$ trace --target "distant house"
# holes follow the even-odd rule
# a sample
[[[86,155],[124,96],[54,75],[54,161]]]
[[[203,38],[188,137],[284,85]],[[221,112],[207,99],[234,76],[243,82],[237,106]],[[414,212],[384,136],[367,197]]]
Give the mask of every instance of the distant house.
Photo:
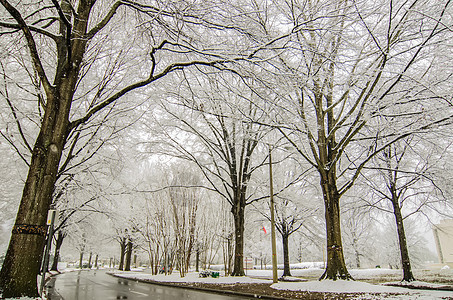
[[[433,232],[437,250],[439,261],[440,264],[444,265],[448,265],[449,267],[453,267],[453,219],[444,219],[446,220],[441,220],[440,224],[433,225]]]

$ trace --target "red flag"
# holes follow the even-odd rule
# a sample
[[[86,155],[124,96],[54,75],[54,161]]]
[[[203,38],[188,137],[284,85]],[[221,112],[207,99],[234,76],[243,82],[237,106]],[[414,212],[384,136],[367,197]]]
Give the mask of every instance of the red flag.
[[[262,231],[263,229],[264,234],[267,234],[267,232],[264,226],[262,226]]]

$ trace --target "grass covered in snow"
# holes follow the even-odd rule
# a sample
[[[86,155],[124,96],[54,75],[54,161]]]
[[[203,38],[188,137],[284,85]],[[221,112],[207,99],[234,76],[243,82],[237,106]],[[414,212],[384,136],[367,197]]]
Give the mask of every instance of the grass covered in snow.
[[[140,280],[149,280],[161,282],[174,282],[185,283],[189,282],[212,283],[233,284],[237,283],[241,283],[245,284],[250,283],[272,283],[272,280],[261,279],[253,278],[245,276],[241,277],[232,277],[230,276],[226,277],[222,276],[219,278],[206,277],[206,278],[199,277],[198,273],[194,272],[189,273],[184,277],[180,277],[179,273],[175,273],[168,275],[160,274],[156,275],[152,275],[147,273],[140,272],[136,272],[114,271],[113,274],[120,277],[133,279]]]
[[[436,288],[446,286],[442,284],[429,283],[424,281],[417,281],[410,283],[402,283],[397,287],[384,284],[375,284],[368,282],[362,281],[362,279],[373,282],[381,282],[385,279],[401,277],[401,270],[379,269],[371,269],[351,270],[351,274],[358,280],[354,281],[347,281],[339,280],[335,281],[327,280],[321,281],[317,280],[317,276],[321,274],[323,270],[317,269],[297,269],[291,271],[294,277],[308,275],[308,280],[299,282],[279,282],[270,286],[275,289],[294,291],[316,292],[346,294],[357,294],[356,299],[378,299],[382,298],[391,299],[453,299],[453,291],[424,290],[423,288]],[[115,271],[114,275],[130,279],[163,282],[188,283],[235,284],[272,283],[270,279],[272,275],[271,270],[247,270],[247,276],[241,277],[230,277],[220,276],[220,278],[200,278],[196,272],[192,272],[181,278],[178,272],[167,276],[162,274],[157,275],[153,275],[142,272],[127,272]],[[425,275],[429,274],[429,280],[433,280],[436,276],[441,275],[449,279],[451,288],[453,281],[453,274],[442,274],[441,271],[417,271],[416,273]],[[409,289],[408,286],[414,287],[419,289]],[[400,281],[388,283],[394,285]],[[316,278],[312,278],[315,274]]]

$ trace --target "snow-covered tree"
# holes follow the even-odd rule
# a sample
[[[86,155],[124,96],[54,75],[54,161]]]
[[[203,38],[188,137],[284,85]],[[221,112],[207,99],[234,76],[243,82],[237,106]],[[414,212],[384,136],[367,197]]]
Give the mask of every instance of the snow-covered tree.
[[[30,137],[29,149],[32,154],[16,222],[22,226],[13,228],[9,249],[0,273],[0,284],[4,296],[37,296],[36,276],[41,260],[47,212],[51,204],[52,195],[65,147],[70,152],[69,138],[77,135],[78,130],[89,122],[103,117],[104,113],[116,105],[123,96],[139,88],[147,86],[173,72],[189,66],[200,65],[222,65],[227,59],[223,54],[230,51],[213,50],[208,54],[194,50],[200,47],[201,37],[195,27],[202,28],[205,32],[211,30],[212,37],[219,28],[225,28],[215,22],[209,22],[203,18],[216,13],[211,3],[193,6],[188,3],[172,2],[162,6],[158,3],[142,4],[131,1],[108,2],[95,0],[38,2],[28,1],[13,4],[6,0],[1,0],[2,9],[0,15],[1,36],[11,42],[14,38],[20,45],[19,56],[23,56],[26,67],[21,73],[4,72],[11,74],[11,79],[29,71],[30,79],[36,90],[31,96],[37,110],[42,116],[36,127],[37,131]],[[102,80],[95,80],[88,73],[101,73]],[[135,102],[127,102],[123,105],[130,108],[135,106]],[[186,21],[192,30],[181,27]],[[20,96],[10,101],[15,105]],[[137,45],[138,38],[144,42]],[[28,98],[27,91],[21,91]]]
[[[439,156],[437,158],[434,150],[439,146],[434,144],[430,147],[427,139],[424,140],[412,135],[411,137],[392,144],[375,157],[373,166],[369,166],[377,172],[371,172],[365,177],[372,192],[371,196],[366,198],[365,202],[371,207],[377,208],[383,211],[390,212],[394,215],[398,239],[399,251],[401,258],[401,263],[403,270],[403,281],[414,281],[410,259],[407,238],[404,225],[408,218],[418,213],[434,209],[437,210],[442,206],[442,202],[446,202],[440,189],[436,186],[431,169],[435,163],[440,163]]]
[[[318,170],[320,186],[324,197],[327,245],[327,266],[322,279],[351,279],[344,260],[344,252],[341,231],[340,200],[355,183],[366,164],[390,144],[415,132],[426,131],[436,126],[450,122],[452,116],[446,95],[438,92],[441,86],[447,85],[449,80],[432,80],[433,64],[440,66],[436,49],[439,44],[444,45],[451,32],[445,27],[450,1],[433,2],[429,1],[329,1],[275,1],[279,19],[269,18],[264,4],[259,14],[262,27],[267,29],[263,39],[268,39],[268,51],[275,55],[272,61],[266,60],[262,65],[269,73],[262,72],[257,77],[274,91],[272,99],[277,112],[273,124],[305,160]],[[377,121],[385,118],[386,125]]]
[[[154,140],[149,142],[153,147],[150,152],[166,153],[167,155],[182,158],[195,164],[207,183],[206,188],[216,193],[231,205],[235,228],[234,234],[235,252],[232,276],[244,276],[243,263],[244,239],[244,223],[245,209],[247,205],[265,197],[253,187],[253,174],[266,163],[265,156],[260,151],[263,147],[263,138],[269,130],[253,121],[265,116],[260,108],[253,102],[260,101],[251,89],[244,85],[241,78],[231,75],[213,74],[209,77],[199,77],[195,79],[195,75],[186,72],[180,87],[178,93],[170,93],[165,101],[162,101],[161,110],[155,112],[155,123],[160,124],[158,129],[153,130],[161,132],[160,145]]]

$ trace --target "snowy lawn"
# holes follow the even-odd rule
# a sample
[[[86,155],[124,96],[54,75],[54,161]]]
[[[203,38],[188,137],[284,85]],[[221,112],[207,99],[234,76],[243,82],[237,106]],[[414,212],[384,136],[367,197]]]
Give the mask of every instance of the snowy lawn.
[[[280,290],[346,294],[357,294],[353,299],[378,299],[382,298],[391,299],[453,299],[453,291],[440,291],[434,290],[412,289],[402,287],[389,286],[385,284],[373,284],[361,281],[344,281],[340,280],[334,281],[329,280],[321,281],[311,280],[300,282],[281,282],[271,285],[272,288]],[[159,282],[190,283],[229,284],[235,284],[272,283],[272,280],[262,278],[271,277],[271,270],[247,270],[247,276],[241,277],[228,277],[220,276],[220,278],[199,278],[198,273],[192,272],[182,279],[177,272],[166,276],[162,274],[157,275],[153,275],[141,272],[125,272],[117,271],[113,272],[115,276],[137,280],[155,281]],[[351,270],[352,275],[358,278],[369,278],[373,277],[377,282],[381,276],[385,278],[399,275],[398,270],[380,269],[369,269],[367,270]],[[433,288],[441,287],[445,285],[424,282],[420,281],[412,282],[413,287],[424,288],[422,287]],[[298,276],[302,273],[321,273],[322,270],[311,269],[291,270],[293,275]],[[401,282],[392,282],[389,284],[395,284]]]
[[[342,294],[343,293],[350,294],[361,293],[354,299],[377,299],[381,298],[390,299],[453,299],[453,292],[449,291],[418,290],[382,285],[377,285],[364,282],[354,281],[345,281],[341,280],[333,281],[329,280],[321,281],[315,280],[317,281],[299,282],[281,282],[271,285],[275,289],[313,292],[334,293]]]
[[[181,278],[179,273],[174,273],[170,275],[166,275],[162,274],[155,275],[139,272],[114,271],[112,274],[125,278],[139,280],[149,280],[161,282],[176,282],[180,283],[195,282],[203,283],[226,284],[230,284],[241,283],[245,284],[250,283],[272,283],[272,280],[258,279],[245,276],[243,277],[226,277],[222,276],[219,278],[206,277],[206,278],[199,277],[198,273],[194,272],[188,273],[185,277]]]

